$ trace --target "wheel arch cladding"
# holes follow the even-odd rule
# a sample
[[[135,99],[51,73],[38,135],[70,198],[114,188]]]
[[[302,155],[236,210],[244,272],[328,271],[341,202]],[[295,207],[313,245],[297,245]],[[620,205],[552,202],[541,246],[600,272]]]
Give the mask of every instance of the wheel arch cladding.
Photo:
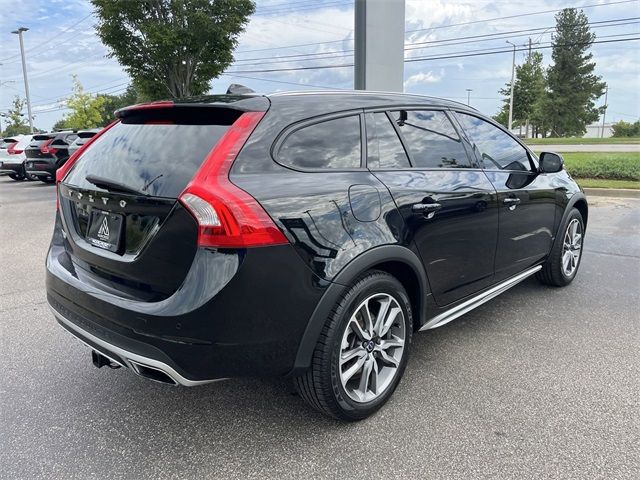
[[[421,262],[415,253],[405,247],[397,245],[383,245],[372,249],[356,257],[338,273],[318,303],[312,315],[299,345],[293,369],[289,375],[298,375],[310,367],[312,354],[327,317],[342,293],[359,277],[364,273],[371,270],[379,270],[387,272],[397,278],[404,287],[410,299],[414,320],[414,327],[419,327],[420,323],[425,316],[426,296],[428,289],[427,277]]]
[[[588,207],[586,199],[582,194],[578,199],[570,206],[576,208],[580,212],[583,219],[583,223],[586,231],[587,222],[588,218]]]

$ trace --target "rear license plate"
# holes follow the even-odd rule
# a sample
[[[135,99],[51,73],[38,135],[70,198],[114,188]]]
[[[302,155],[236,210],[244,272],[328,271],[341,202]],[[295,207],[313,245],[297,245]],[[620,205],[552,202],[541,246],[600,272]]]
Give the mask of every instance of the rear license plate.
[[[118,251],[121,239],[123,219],[122,215],[95,209],[92,209],[91,216],[87,233],[87,241],[97,247],[105,249],[114,252]]]

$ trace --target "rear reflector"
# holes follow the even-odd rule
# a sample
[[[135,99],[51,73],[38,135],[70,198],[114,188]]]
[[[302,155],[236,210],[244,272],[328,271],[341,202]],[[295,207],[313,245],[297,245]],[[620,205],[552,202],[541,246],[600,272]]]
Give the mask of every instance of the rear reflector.
[[[190,183],[180,197],[181,203],[190,211],[197,221],[199,226],[198,245],[204,247],[231,248],[241,248],[283,244],[288,243],[286,238],[255,199],[235,185],[229,180],[228,175],[234,160],[248,138],[264,115],[264,112],[244,112],[233,124],[213,148]]]

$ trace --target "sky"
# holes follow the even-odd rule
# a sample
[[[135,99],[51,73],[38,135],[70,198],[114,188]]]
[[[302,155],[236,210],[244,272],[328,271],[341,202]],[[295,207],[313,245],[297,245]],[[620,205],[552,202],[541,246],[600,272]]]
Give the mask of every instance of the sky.
[[[555,11],[568,7],[583,8],[602,43],[592,45],[596,71],[609,86],[607,121],[637,121],[640,117],[640,41],[611,41],[640,37],[640,0],[463,0],[406,0],[405,19],[405,59],[423,59],[404,64],[404,91],[452,99],[466,103],[469,88],[470,104],[485,114],[494,115],[499,109],[502,101],[498,91],[511,77],[512,54],[505,40],[515,42],[520,50],[532,38],[533,48],[540,48],[547,66],[551,61],[551,51],[548,47],[553,31]],[[75,74],[88,92],[122,94],[128,83],[128,76],[115,59],[106,58],[108,51],[94,32],[95,19],[89,0],[20,0],[0,0],[0,112],[6,112],[16,94],[25,97],[17,35],[10,32],[20,26],[29,27],[24,37],[30,91],[36,128],[48,129],[65,114],[64,101],[72,89],[71,74]],[[223,93],[230,83],[241,83],[260,93],[302,89],[353,88],[353,67],[273,72],[259,71],[352,63],[354,11],[353,0],[257,0],[257,9],[239,40],[234,63],[224,75],[212,81],[212,93]],[[523,63],[526,52],[518,50],[515,63]],[[462,56],[487,51],[499,52],[491,55]]]

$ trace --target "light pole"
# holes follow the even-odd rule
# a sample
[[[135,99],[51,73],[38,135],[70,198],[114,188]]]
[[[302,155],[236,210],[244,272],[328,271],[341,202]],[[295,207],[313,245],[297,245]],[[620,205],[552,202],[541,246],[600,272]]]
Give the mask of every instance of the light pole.
[[[474,90],[470,89],[466,89],[467,93],[467,104],[469,107],[470,103],[470,93]]]
[[[32,115],[28,83],[26,64],[24,48],[23,37],[22,33],[30,30],[25,27],[19,27],[17,30],[10,32],[19,36],[20,49],[21,53],[22,65],[24,82],[25,86],[25,92],[27,105],[29,125],[30,127],[30,133],[34,132]]]
[[[507,40],[506,43],[511,44],[513,47],[512,71],[511,80],[510,99],[509,106],[509,110],[508,129],[510,130],[512,129],[513,111],[514,92],[515,70],[515,66],[516,46],[515,44]]]
[[[605,121],[607,105],[608,93],[608,85],[605,85],[605,99],[604,103],[602,119],[602,123],[601,138],[604,138]]]

